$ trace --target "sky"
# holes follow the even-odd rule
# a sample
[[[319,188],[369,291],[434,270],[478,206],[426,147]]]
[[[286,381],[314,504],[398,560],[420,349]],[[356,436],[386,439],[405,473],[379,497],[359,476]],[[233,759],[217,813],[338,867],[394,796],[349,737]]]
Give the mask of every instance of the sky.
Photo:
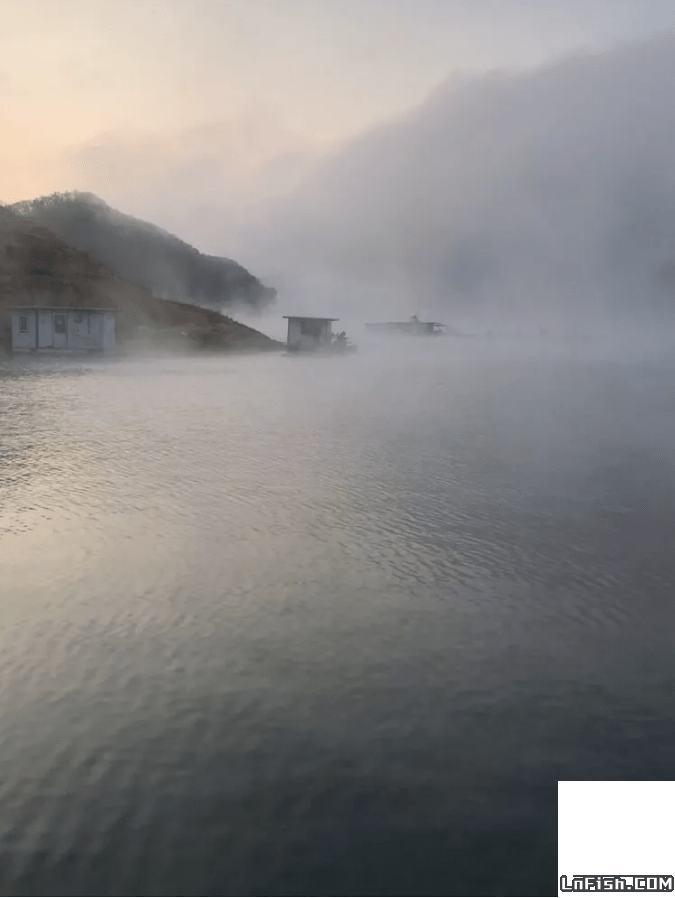
[[[394,121],[363,134],[323,161],[285,200],[271,204],[267,215],[254,221],[244,244],[260,265],[275,266],[275,281],[288,284],[292,274],[293,293],[334,308],[413,314],[418,305],[437,316],[484,313],[493,320],[572,327],[581,319],[654,327],[662,311],[675,311],[675,169],[671,161],[675,137],[675,28],[611,50],[578,55],[531,70],[487,74],[445,82],[428,100]]]
[[[664,72],[650,69],[649,37],[675,25],[673,0],[111,0],[3,0],[0,52],[0,201],[11,202],[59,191],[91,191],[118,209],[157,223],[203,250],[236,258],[262,277],[285,281],[284,258],[323,277],[330,266],[353,284],[364,277],[364,252],[371,270],[399,258],[398,280],[417,279],[421,266],[446,266],[462,247],[464,271],[453,276],[466,286],[469,258],[484,258],[503,213],[490,206],[489,226],[478,225],[477,211],[490,205],[482,185],[522,174],[522,160],[534,158],[538,120],[550,120],[551,104],[566,104],[595,90],[599,107],[588,107],[587,118],[607,105],[592,70],[575,62],[587,53],[607,64],[610,83],[615,47],[648,40],[636,69],[647,94]],[[624,105],[627,115],[603,115],[595,146],[606,154],[613,129],[632,129],[630,115],[640,115],[639,98],[610,90],[612,111]],[[515,127],[495,93],[495,76],[510,84],[505,96],[519,112]],[[570,119],[562,143],[570,154],[585,133]],[[419,225],[421,197],[425,197],[424,225],[405,231],[406,209],[415,209]],[[448,234],[448,220],[455,221],[452,246],[442,240],[433,259],[430,234]],[[449,158],[461,175],[462,189],[442,178]],[[572,244],[576,211],[554,237]],[[561,157],[548,147],[552,177],[560,177]],[[601,170],[595,157],[583,182],[592,194],[595,183],[588,172]],[[430,178],[435,171],[445,187],[442,204]],[[518,238],[525,247],[535,225],[521,226]],[[475,116],[484,116],[481,128],[467,143]],[[545,212],[531,203],[531,221],[541,222]],[[600,213],[586,202],[585,216],[591,224]],[[506,130],[509,146],[506,156],[498,151]],[[624,152],[625,165],[637,164],[635,153]],[[535,274],[541,283],[552,273],[547,269]],[[616,63],[625,74],[633,63]]]
[[[675,20],[672,0],[357,0],[3,0],[0,46],[0,200],[10,202],[60,190],[87,189],[133,213],[168,214],[158,195],[172,187],[182,195],[185,234],[198,233],[199,211],[221,195],[236,215],[277,187],[286,188],[319,154],[423,101],[436,85],[458,72],[483,72],[498,67],[530,67],[582,48],[600,48],[671,25]],[[171,219],[178,228],[182,217],[172,212]]]

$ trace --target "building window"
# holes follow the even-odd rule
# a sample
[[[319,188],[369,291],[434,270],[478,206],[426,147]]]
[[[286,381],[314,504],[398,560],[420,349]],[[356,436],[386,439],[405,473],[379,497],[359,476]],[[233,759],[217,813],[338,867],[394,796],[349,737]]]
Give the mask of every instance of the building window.
[[[65,315],[59,314],[54,316],[54,332],[58,334],[66,334],[66,324]]]
[[[325,327],[325,323],[322,321],[310,321],[304,320],[301,324],[301,335],[312,337],[317,340],[321,339],[324,333]]]
[[[19,321],[19,329],[21,333],[27,333],[29,329],[28,326],[28,316],[20,316]]]
[[[80,324],[82,323],[84,319],[84,315],[80,312],[76,312],[74,315],[74,320],[76,324]]]

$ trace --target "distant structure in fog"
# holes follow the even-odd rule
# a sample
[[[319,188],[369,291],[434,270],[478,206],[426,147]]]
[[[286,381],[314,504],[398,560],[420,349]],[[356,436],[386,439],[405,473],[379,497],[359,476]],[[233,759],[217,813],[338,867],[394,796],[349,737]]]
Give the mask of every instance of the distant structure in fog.
[[[292,351],[309,351],[331,346],[332,340],[332,323],[340,319],[334,318],[326,318],[295,316],[282,316],[288,320],[287,348]]]
[[[34,351],[45,350],[68,351],[78,350],[101,351],[114,350],[116,343],[116,314],[113,310],[103,309],[74,309],[30,306],[12,308],[11,344],[14,351]]]
[[[312,353],[316,352],[337,353],[354,353],[358,348],[349,342],[345,332],[337,334],[332,334],[332,324],[338,318],[325,318],[302,316],[283,316],[288,322],[287,351],[294,353]]]
[[[365,324],[366,329],[373,332],[382,333],[399,333],[413,335],[439,335],[446,332],[446,325],[438,322],[428,322],[420,321],[415,314],[407,321],[400,322],[368,323]]]

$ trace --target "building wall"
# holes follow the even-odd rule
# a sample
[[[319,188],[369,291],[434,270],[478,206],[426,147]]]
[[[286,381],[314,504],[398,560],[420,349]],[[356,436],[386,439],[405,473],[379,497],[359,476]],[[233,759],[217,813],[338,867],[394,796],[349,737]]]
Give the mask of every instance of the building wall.
[[[324,344],[330,343],[331,329],[331,322],[324,322],[320,325],[320,329],[318,337],[302,333],[302,320],[289,320],[288,333],[287,341],[289,345],[296,345],[303,349],[311,349]]]
[[[104,313],[100,312],[88,312],[89,322],[88,326],[89,330],[89,335],[98,349],[104,348]]]
[[[296,320],[288,320],[288,333],[287,340],[288,344],[293,345],[300,342],[301,334],[300,322]]]
[[[37,328],[36,313],[34,310],[12,311],[12,349],[35,349]],[[20,327],[22,318],[25,319],[28,329],[26,332],[22,332]]]
[[[38,348],[42,349],[97,350],[115,348],[115,314],[109,312],[82,310],[27,309],[12,311],[12,348],[17,350]],[[57,316],[63,317],[65,324],[65,333],[56,332],[55,321]],[[22,318],[26,321],[29,329],[23,333],[20,327]]]
[[[68,344],[68,349],[103,349],[103,334],[102,313],[97,311],[84,311],[69,311],[67,320]]]
[[[330,343],[331,336],[332,326],[331,322],[325,322],[322,328],[321,335],[321,339],[320,337],[322,343]]]
[[[69,311],[67,319],[67,341],[69,349],[84,348],[91,348],[88,343],[90,343],[88,330],[89,322],[89,316],[86,312],[76,311],[78,312]]]
[[[68,317],[67,312],[61,312],[53,311],[53,328],[52,347],[58,349],[67,349],[68,347],[67,337],[68,325]],[[60,327],[60,323],[63,318],[65,325],[65,331],[62,331]]]
[[[39,324],[38,331],[38,348],[50,348],[53,344],[53,313],[49,310],[39,310],[38,315],[38,320]]]
[[[103,330],[102,337],[102,345],[104,350],[111,350],[115,348],[116,344],[116,317],[114,313],[106,312],[103,315],[102,326]]]

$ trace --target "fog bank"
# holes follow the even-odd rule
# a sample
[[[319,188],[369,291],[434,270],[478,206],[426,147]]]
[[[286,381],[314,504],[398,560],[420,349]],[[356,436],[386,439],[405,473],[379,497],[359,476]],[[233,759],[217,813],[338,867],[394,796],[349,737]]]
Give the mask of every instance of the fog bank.
[[[675,136],[675,30],[599,54],[578,55],[533,71],[506,71],[448,81],[405,117],[364,134],[317,167],[292,194],[272,203],[266,215],[245,231],[238,256],[277,286],[281,305],[362,317],[429,314],[476,327],[521,323],[570,328],[595,324],[658,325],[675,306],[675,171],[671,157]]]

